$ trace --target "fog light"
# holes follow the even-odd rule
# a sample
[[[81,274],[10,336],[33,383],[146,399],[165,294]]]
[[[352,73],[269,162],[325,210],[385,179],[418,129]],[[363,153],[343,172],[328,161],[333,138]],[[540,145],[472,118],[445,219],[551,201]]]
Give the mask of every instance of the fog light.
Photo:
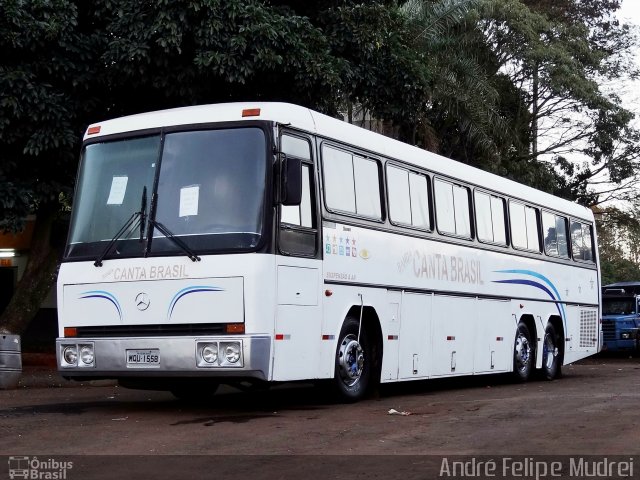
[[[75,365],[77,364],[78,356],[77,347],[75,346],[67,346],[63,351],[63,358],[65,362],[69,365]]]
[[[224,352],[225,357],[228,362],[234,364],[238,362],[240,358],[240,345],[237,343],[229,343],[225,345]]]
[[[211,364],[215,364],[218,359],[218,349],[217,344],[206,344],[202,349],[202,358],[206,363]]]
[[[80,347],[80,358],[83,364],[88,365],[92,365],[95,357],[93,347],[90,345],[85,345]]]

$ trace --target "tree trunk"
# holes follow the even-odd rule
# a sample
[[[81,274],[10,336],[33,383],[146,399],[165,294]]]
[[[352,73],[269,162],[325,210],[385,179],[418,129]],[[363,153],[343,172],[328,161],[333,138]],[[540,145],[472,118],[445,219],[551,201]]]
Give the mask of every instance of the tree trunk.
[[[43,204],[37,211],[29,257],[24,273],[18,283],[13,296],[0,318],[0,333],[13,334],[21,334],[38,312],[43,301],[55,283],[58,257],[57,252],[51,245],[51,236],[52,228],[57,212],[57,204]]]

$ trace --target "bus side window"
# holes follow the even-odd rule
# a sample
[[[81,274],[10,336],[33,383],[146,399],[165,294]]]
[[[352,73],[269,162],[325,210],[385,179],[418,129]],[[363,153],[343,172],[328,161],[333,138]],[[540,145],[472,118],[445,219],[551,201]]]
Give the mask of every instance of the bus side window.
[[[342,150],[325,145],[322,149],[325,198],[327,209],[340,213],[348,213],[370,219],[381,220],[382,216],[380,190],[380,178],[379,163],[375,160],[358,156]]]
[[[537,219],[537,209],[530,207],[518,202],[510,201],[509,212],[511,231],[512,244],[515,249],[526,250],[540,253],[539,230]]]
[[[421,174],[410,172],[408,170],[389,164],[387,166],[387,179],[390,213],[390,218],[392,223],[411,226],[422,229],[431,230],[431,225],[429,207],[429,184],[426,176]]]
[[[281,205],[279,243],[281,252],[289,255],[313,256],[316,252],[316,239],[317,233],[314,203],[313,174],[312,164],[304,161],[311,161],[310,145],[306,139],[283,134],[281,141],[281,151],[287,155],[303,159],[302,170],[302,199],[300,205]]]
[[[542,212],[542,221],[544,237],[544,246],[545,252],[549,255],[568,258],[567,229],[567,219],[564,217],[552,214],[548,212]]]
[[[435,179],[435,196],[437,225],[440,232],[446,234],[458,236],[466,238],[471,238],[469,205],[469,192],[467,188],[438,179]]]
[[[575,260],[593,262],[594,260],[591,226],[577,221],[571,221],[571,238],[573,257]]]
[[[475,199],[475,205],[477,232],[478,239],[482,242],[506,245],[505,205],[505,199],[477,191],[474,193]]]

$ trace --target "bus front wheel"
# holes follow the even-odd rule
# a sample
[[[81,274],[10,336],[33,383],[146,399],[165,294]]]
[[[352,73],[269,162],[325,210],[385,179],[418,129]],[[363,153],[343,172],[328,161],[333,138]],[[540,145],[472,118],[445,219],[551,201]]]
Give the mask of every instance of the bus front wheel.
[[[336,392],[341,400],[349,402],[354,402],[363,398],[366,394],[371,380],[372,370],[372,351],[370,342],[364,327],[360,330],[360,338],[358,338],[359,330],[359,321],[352,317],[347,317],[342,327],[336,351],[334,382]]]
[[[535,361],[534,348],[530,331],[524,322],[519,322],[517,329],[515,340],[514,350],[513,369],[514,377],[517,381],[524,382],[530,378]]]

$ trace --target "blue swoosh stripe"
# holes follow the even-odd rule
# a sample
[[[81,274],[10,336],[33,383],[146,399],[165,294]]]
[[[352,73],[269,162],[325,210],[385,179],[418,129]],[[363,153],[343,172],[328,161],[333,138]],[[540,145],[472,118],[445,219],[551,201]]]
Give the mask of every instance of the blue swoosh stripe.
[[[521,270],[516,269],[512,270],[501,270],[497,273],[505,273],[520,274],[532,276],[537,278],[543,281],[552,289],[556,296],[551,298],[560,300],[561,297],[554,284],[545,276],[534,271],[526,270]]]
[[[223,291],[224,289],[218,287],[204,286],[190,286],[192,287],[187,287],[177,292],[170,303],[168,314],[168,318],[170,319],[176,304],[183,297],[189,294],[199,292],[210,292]]]
[[[537,278],[541,280],[549,286],[555,295],[555,297],[550,291],[545,290],[550,297],[558,302],[562,302],[562,298],[556,287],[551,280],[546,277],[540,273],[529,270],[514,269],[512,270],[497,270],[496,273],[513,273],[521,275],[528,275]],[[556,303],[556,307],[564,325],[565,333],[567,330],[567,315],[564,309],[564,305],[561,303]]]
[[[553,283],[548,278],[541,274],[537,272],[529,270],[519,269],[513,269],[511,270],[501,270],[496,273],[507,273],[527,275],[532,276],[539,279],[543,281],[552,289],[555,294],[555,298],[552,294],[551,298],[555,300],[561,301],[561,296]],[[564,323],[566,323],[566,313],[564,309],[564,305],[561,303],[559,307],[561,311],[559,312]],[[565,325],[565,332],[566,330],[566,324]]]
[[[104,291],[87,291],[80,294],[80,299],[95,298],[101,298],[107,300],[113,304],[116,308],[118,312],[120,320],[122,320],[122,311],[118,301],[113,295],[108,292]]]
[[[510,280],[505,280],[495,281],[492,283],[512,284],[516,284],[527,285],[535,287],[544,291],[553,299],[559,314],[564,319],[563,311],[561,311],[562,306],[549,289],[545,286],[537,282],[530,280],[521,280],[514,279]]]

